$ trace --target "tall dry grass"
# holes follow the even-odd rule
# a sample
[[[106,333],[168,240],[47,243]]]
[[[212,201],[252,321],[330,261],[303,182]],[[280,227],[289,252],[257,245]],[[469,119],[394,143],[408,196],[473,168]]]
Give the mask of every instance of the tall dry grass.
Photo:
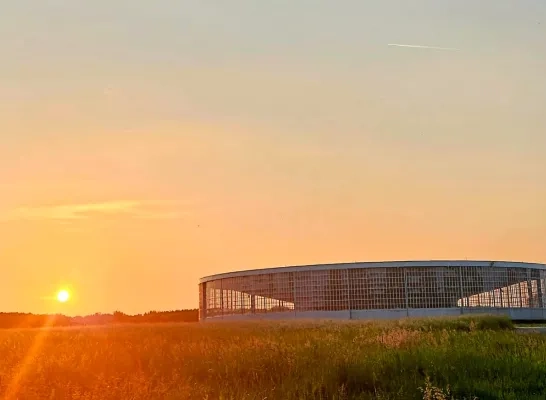
[[[393,321],[389,322],[263,322],[117,326],[92,328],[40,330],[0,330],[0,399],[99,399],[103,400],[196,399],[250,400],[277,399],[472,399],[543,399],[546,392],[546,338],[538,335],[522,335],[515,333],[509,320],[495,317],[457,318]]]

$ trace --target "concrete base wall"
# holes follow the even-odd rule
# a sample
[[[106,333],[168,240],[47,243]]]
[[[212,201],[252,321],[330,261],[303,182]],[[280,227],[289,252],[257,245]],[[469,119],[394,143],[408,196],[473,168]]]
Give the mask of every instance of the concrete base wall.
[[[293,311],[287,312],[247,314],[238,314],[210,317],[203,320],[201,322],[212,321],[260,320],[315,319],[344,320],[400,319],[410,317],[429,317],[456,316],[474,314],[506,315],[515,320],[546,320],[546,309],[516,308],[422,308],[420,309],[373,310],[353,310],[331,311],[301,311],[297,312]]]

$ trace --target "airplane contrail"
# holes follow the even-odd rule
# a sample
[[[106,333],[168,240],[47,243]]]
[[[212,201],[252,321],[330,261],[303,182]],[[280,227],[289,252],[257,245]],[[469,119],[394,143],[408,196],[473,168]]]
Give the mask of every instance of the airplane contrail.
[[[441,50],[456,51],[460,49],[455,48],[442,47],[432,46],[421,45],[403,44],[398,44],[390,43],[392,44],[388,44],[388,46],[402,47],[415,48],[428,49],[437,50]]]

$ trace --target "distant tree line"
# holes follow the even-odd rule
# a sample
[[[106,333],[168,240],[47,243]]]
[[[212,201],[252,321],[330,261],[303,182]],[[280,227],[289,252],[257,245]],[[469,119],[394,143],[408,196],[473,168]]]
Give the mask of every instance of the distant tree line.
[[[17,328],[65,327],[73,326],[106,325],[128,323],[171,323],[186,322],[184,323],[198,322],[198,309],[183,309],[185,310],[161,311],[151,311],[143,314],[129,315],[119,311],[116,311],[111,314],[105,313],[97,313],[92,315],[71,317],[58,314],[5,313],[0,313],[0,329]]]

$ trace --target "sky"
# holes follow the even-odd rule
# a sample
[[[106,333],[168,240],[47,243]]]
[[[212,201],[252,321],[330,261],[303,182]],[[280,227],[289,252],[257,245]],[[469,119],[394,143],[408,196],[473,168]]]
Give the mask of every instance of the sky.
[[[5,3],[0,14],[0,162],[0,310],[78,315],[119,310],[128,313],[198,307],[198,278],[226,271],[301,264],[408,259],[483,259],[546,262],[546,3],[542,0],[438,0],[252,1],[96,0],[91,2],[19,0]],[[62,306],[53,299],[59,288],[69,288],[73,298]]]

